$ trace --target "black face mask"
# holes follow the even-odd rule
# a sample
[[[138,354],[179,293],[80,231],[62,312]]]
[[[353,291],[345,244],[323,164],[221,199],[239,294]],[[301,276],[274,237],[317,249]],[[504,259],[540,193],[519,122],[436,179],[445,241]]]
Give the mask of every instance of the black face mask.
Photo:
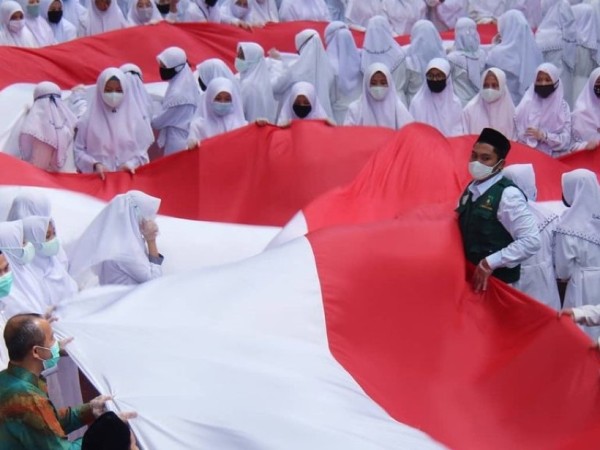
[[[205,0],[206,5],[210,7],[214,7],[216,5],[217,1],[218,0]]]
[[[172,79],[176,74],[175,68],[165,68],[161,67],[159,68],[160,74],[160,76],[163,81],[166,81]]]
[[[206,91],[207,87],[202,81],[199,77],[198,80],[198,81],[200,88],[203,92]]]
[[[534,92],[539,96],[542,98],[546,98],[550,96],[556,89],[556,85],[537,85],[537,83],[534,87]]]
[[[442,92],[446,87],[447,81],[448,80],[431,80],[427,79],[427,84],[431,92],[438,93]]]
[[[293,106],[293,110],[297,117],[301,118],[302,119],[308,116],[312,109],[312,105],[300,105],[294,104]]]
[[[594,86],[594,94],[598,97],[600,97],[600,86]]]
[[[48,11],[47,15],[48,17],[48,21],[55,24],[59,23],[62,18],[63,14],[63,13],[62,9],[61,11]]]
[[[159,10],[160,14],[165,15],[169,13],[170,8],[170,4],[168,3],[164,4],[158,4],[156,5],[158,10]]]
[[[562,196],[562,200],[563,204],[567,207],[571,207],[571,205],[565,200],[564,193]]]

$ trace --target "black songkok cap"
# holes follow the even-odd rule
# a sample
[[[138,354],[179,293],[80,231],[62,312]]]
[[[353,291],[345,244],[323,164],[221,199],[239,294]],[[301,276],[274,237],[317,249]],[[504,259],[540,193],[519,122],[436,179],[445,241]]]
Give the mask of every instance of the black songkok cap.
[[[110,411],[103,414],[90,425],[83,438],[81,450],[129,450],[131,443],[131,438],[129,426],[123,421],[113,412]]]
[[[505,159],[510,149],[510,141],[500,132],[492,128],[484,128],[481,133],[476,142],[479,143],[485,143],[490,145],[494,147],[500,159]]]

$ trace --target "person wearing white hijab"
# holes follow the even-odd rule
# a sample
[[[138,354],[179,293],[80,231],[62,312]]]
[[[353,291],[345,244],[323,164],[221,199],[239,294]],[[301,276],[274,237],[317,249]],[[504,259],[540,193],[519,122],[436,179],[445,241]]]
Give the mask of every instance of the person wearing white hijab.
[[[73,149],[74,131],[77,119],[67,106],[62,101],[60,88],[52,82],[42,82],[35,87],[33,95],[35,101],[27,114],[20,131],[19,146],[22,158],[37,167],[50,172],[57,172],[66,167],[67,160],[72,159]]]
[[[143,75],[141,69],[137,65],[130,63],[126,63],[119,68],[126,76],[129,87],[132,91],[143,118],[149,122],[151,122],[153,116],[154,106],[151,96],[147,91],[143,82]]]
[[[506,0],[469,0],[468,10],[469,17],[479,24],[484,24],[491,23],[498,20],[503,13],[508,10],[506,7]]]
[[[220,3],[221,22],[232,24],[244,28],[249,29],[253,26],[263,26],[264,22],[252,22],[255,16],[253,12],[254,4],[249,0],[222,0]]]
[[[34,48],[39,46],[33,34],[25,25],[24,13],[22,8],[17,2],[10,0],[5,0],[0,5],[0,45]]]
[[[222,21],[221,12],[216,0],[190,0],[187,5],[182,5],[183,14],[180,18],[178,15],[178,19],[183,22],[208,22],[219,23]],[[170,12],[171,19],[173,18]],[[175,7],[179,9],[178,6]]]
[[[457,22],[461,17],[467,17],[468,0],[426,0],[428,7],[428,12],[427,16],[434,24],[439,31],[448,31],[456,28]]]
[[[324,48],[318,32],[312,29],[306,29],[296,35],[295,40],[295,47],[299,54],[298,58],[288,66],[284,70],[277,78],[274,83],[273,90],[277,100],[286,99],[292,86],[299,81],[305,81],[311,83],[315,88],[320,102],[327,114],[328,118],[333,119],[332,98],[335,87],[335,73]]]
[[[542,19],[541,0],[506,0],[506,11],[513,9],[517,10],[523,13],[529,24],[532,29],[536,29],[539,25]]]
[[[40,14],[47,22],[53,34],[54,38],[57,43],[63,43],[77,38],[77,27],[64,17],[64,8],[61,0],[41,0],[40,5]]]
[[[600,190],[596,174],[586,169],[578,169],[562,174],[562,183],[563,201],[569,207],[561,215],[555,232],[554,257],[556,274],[558,279],[567,283],[564,301],[564,308],[577,308],[587,305],[598,305],[600,301],[598,294],[600,290],[600,220]],[[600,328],[583,328],[592,338],[597,339],[600,334]]]
[[[260,119],[274,123],[277,115],[277,105],[269,79],[269,74],[264,54],[264,49],[258,44],[250,42],[240,42],[238,45],[238,53],[235,61],[235,65],[240,75],[240,83],[244,115],[247,121],[252,122]]]
[[[561,306],[554,268],[553,257],[554,231],[557,225],[559,216],[542,204],[536,202],[537,192],[533,164],[515,164],[506,167],[503,171],[503,176],[512,181],[526,196],[529,209],[536,221],[540,235],[541,247],[535,254],[522,262],[520,266],[521,272],[519,280],[513,284],[515,288],[555,310],[559,310]]]
[[[272,22],[274,23],[279,22],[279,13],[277,5],[275,0],[249,0],[249,4],[251,5],[251,14],[250,23],[261,25]]]
[[[74,149],[76,167],[83,173],[97,173],[103,180],[107,171],[126,171],[133,174],[136,168],[148,162],[148,149],[155,139],[149,122],[142,116],[132,90],[124,73],[116,68],[106,68],[99,76],[87,111],[78,123]]]
[[[335,74],[335,89],[333,95],[333,102],[332,106],[335,121],[339,124],[343,123],[348,109],[349,105],[359,97],[361,93],[362,80],[361,67],[361,53],[357,48],[352,34],[345,23],[337,21],[329,24],[325,30],[325,40],[327,48],[327,53]]]
[[[476,23],[468,18],[464,17],[459,19],[456,25],[454,51],[448,54],[448,59],[451,65],[452,71],[452,76],[455,92],[464,106],[478,93],[481,82],[481,74],[484,69],[486,61],[486,55],[484,51],[480,46],[480,37],[478,32]]]
[[[241,86],[240,81],[225,62],[219,58],[210,58],[203,61],[196,66],[196,71],[198,82],[200,89],[199,104],[195,116],[204,116],[204,94],[208,85],[214,78],[221,77],[229,79],[234,85],[238,92],[241,92]]]
[[[577,99],[572,115],[572,131],[574,140],[585,142],[588,149],[595,148],[600,144],[600,67],[593,70],[589,77],[587,84]]]
[[[140,25],[153,24],[163,20],[161,15],[154,1],[152,0],[132,0],[129,6],[129,9],[127,15],[127,19],[131,25]]]
[[[410,44],[406,62],[407,68],[407,72],[404,91],[406,96],[407,106],[411,103],[413,98],[422,86],[425,80],[425,74],[428,63],[435,58],[445,58],[446,56],[440,34],[433,24],[433,23],[427,20],[420,20],[416,22],[411,31]]]
[[[329,22],[331,18],[330,12],[325,0],[304,0],[300,1],[294,0],[282,0],[279,10],[280,21],[322,21]]]
[[[159,229],[155,221],[161,200],[139,191],[130,191],[124,194],[117,195],[98,215],[87,228],[69,252],[69,273],[79,283],[89,282],[90,272],[98,276],[99,285],[137,285],[162,276],[162,264],[164,257],[159,253],[156,241]]]
[[[505,72],[507,79],[507,84],[514,103],[518,104],[528,88],[533,82],[536,76],[536,69],[543,61],[541,52],[537,46],[533,33],[523,13],[515,10],[509,10],[498,19],[498,30],[502,41],[490,49],[487,59],[486,66],[499,68]]]
[[[200,94],[198,90],[197,83],[187,62],[187,56],[181,48],[175,47],[169,47],[157,56],[157,60],[160,66],[161,78],[169,83],[161,105],[161,111],[152,120],[152,128],[160,132],[156,143],[163,149],[166,156],[187,148],[187,141],[190,125],[200,102]]]
[[[575,20],[572,9],[567,0],[541,0],[541,6],[543,17],[535,35],[537,46],[542,52],[544,61],[554,64],[558,68],[563,88],[565,99],[569,105],[573,106],[573,78],[577,55],[577,31],[575,27]]]
[[[205,106],[204,104],[205,116],[195,118],[190,125],[190,131],[188,139],[188,148],[194,148],[204,140],[217,135],[228,132],[246,125],[248,121],[244,118],[243,103],[236,88],[232,82],[225,78],[217,77],[210,82],[207,88],[204,98]]]
[[[278,126],[288,126],[292,120],[298,120],[302,119],[311,120],[329,120],[327,115],[319,100],[313,85],[307,82],[298,82],[293,85],[288,96],[284,102],[278,120]]]
[[[563,96],[562,82],[559,77],[559,69],[551,63],[543,63],[537,69],[536,80],[527,91],[515,111],[515,126],[518,141],[543,152],[550,156],[556,157],[571,151],[571,116],[570,109]]]
[[[375,16],[383,16],[388,20],[390,27],[396,35],[401,35],[408,34],[417,21],[426,18],[427,10],[427,3],[423,0],[349,0],[346,10],[346,17],[348,22],[354,27],[360,29],[366,28],[370,19]]]
[[[449,62],[441,58],[435,58],[429,62],[426,68],[426,83],[422,85],[419,91],[411,102],[409,111],[413,117],[415,121],[426,123],[436,128],[443,134],[448,137],[462,135],[462,125],[461,121],[462,107],[460,101],[454,93]]]
[[[112,0],[91,0],[89,8],[89,22],[84,32],[84,36],[90,36],[114,30],[122,29],[130,26],[116,2]]]
[[[597,67],[600,66],[600,15],[596,16],[594,9],[590,4],[580,4],[572,7],[576,23],[577,37],[577,55],[574,74],[573,85],[573,98],[577,99],[587,83],[589,74]]]
[[[41,7],[40,0],[17,0],[24,10],[25,20],[25,26],[30,30],[34,37],[37,45],[37,47],[44,47],[50,45],[57,44],[52,30],[45,19],[40,15]]]
[[[89,26],[90,14],[87,8],[82,5],[79,0],[61,0],[64,20],[65,19],[76,27],[78,37],[85,36],[86,34],[86,30]]]
[[[365,72],[363,83],[363,92],[360,98],[350,105],[344,125],[354,125],[386,127],[397,130],[414,120],[400,99],[395,90],[393,77],[385,64],[381,63],[373,63]]]
[[[509,139],[515,140],[515,126],[514,122],[515,108],[506,84],[506,76],[502,70],[495,68],[490,68],[484,74],[482,81],[482,87],[479,93],[465,106],[462,116],[463,130],[464,134],[472,134],[479,135],[484,128],[492,128],[498,130]]]

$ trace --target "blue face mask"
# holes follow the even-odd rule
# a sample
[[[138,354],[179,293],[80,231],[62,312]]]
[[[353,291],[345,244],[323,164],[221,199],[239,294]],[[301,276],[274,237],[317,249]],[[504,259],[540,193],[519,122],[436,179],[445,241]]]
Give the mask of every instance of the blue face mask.
[[[13,276],[12,271],[10,271],[5,274],[1,276],[0,277],[0,298],[8,296],[11,290],[12,285],[13,281]]]
[[[43,361],[44,371],[47,375],[50,370],[55,368],[57,366],[60,359],[60,348],[58,340],[55,340],[54,344],[49,348],[43,347],[41,346],[39,347],[51,351],[51,358]]]
[[[216,115],[222,117],[227,115],[230,114],[233,109],[233,104],[230,102],[219,102],[213,101],[213,109]]]

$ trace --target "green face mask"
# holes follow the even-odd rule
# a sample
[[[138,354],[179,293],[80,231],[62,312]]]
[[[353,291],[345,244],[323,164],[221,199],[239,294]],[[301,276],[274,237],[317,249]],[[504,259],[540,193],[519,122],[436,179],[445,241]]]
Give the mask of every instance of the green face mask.
[[[47,371],[56,367],[60,358],[60,348],[58,340],[55,340],[55,343],[49,348],[43,347],[41,346],[39,347],[51,351],[51,358],[43,361],[44,371]]]
[[[12,271],[10,271],[5,274],[1,276],[0,277],[0,298],[8,296],[12,287],[13,279]]]

